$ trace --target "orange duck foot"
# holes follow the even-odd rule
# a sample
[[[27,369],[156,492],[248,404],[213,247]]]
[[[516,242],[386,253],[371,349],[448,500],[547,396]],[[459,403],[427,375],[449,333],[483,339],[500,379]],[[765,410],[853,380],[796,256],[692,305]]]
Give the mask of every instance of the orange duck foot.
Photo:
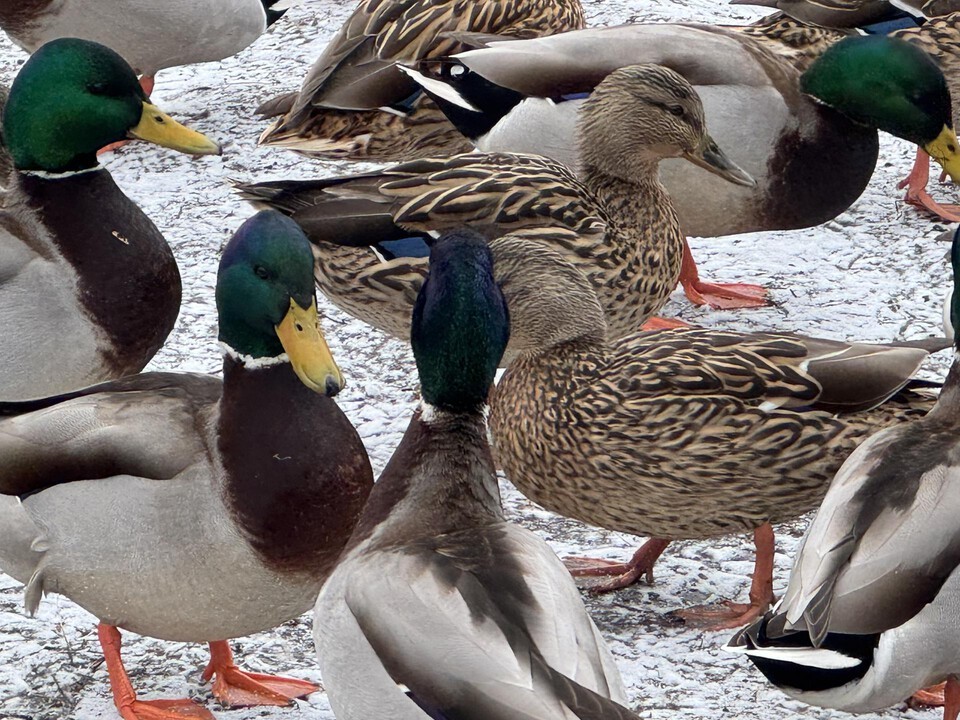
[[[150,701],[138,700],[122,662],[120,651],[122,642],[119,630],[115,627],[101,623],[98,627],[98,636],[103,652],[115,704],[123,720],[215,720],[214,715],[207,709],[189,700],[156,700]]]
[[[130,143],[130,140],[122,140],[110,144],[104,147],[97,151],[97,155],[98,157],[115,150],[121,147]]]
[[[911,188],[907,192],[904,198],[905,202],[918,208],[924,209],[932,213],[942,220],[948,222],[960,222],[960,206],[953,204],[941,204],[936,202],[924,188],[918,190]]]
[[[121,716],[125,720],[215,720],[215,716],[207,709],[189,700],[162,700],[146,701],[134,699],[123,705],[116,703]]]
[[[947,222],[960,222],[960,208],[956,205],[943,205],[936,202],[926,190],[929,179],[929,167],[930,157],[926,152],[918,149],[916,159],[912,169],[906,178],[898,184],[898,189],[908,188],[903,201],[916,207],[926,209]]]
[[[628,562],[622,563],[607,560],[573,557],[567,557],[562,560],[573,577],[604,577],[609,579],[587,583],[587,588],[594,593],[602,593],[624,588],[638,582],[645,574],[649,583],[653,583],[653,568],[655,563],[670,542],[669,540],[651,538],[640,548]]]
[[[226,641],[210,642],[211,659],[202,675],[204,682],[214,678],[212,692],[225,706],[258,706],[262,705],[279,706],[290,705],[294,699],[306,696],[318,690],[319,686],[311,682],[295,679],[248,672],[240,670],[233,661],[232,653]]]
[[[703,282],[699,280],[688,282],[681,281],[686,297],[695,305],[706,305],[716,309],[730,309],[763,307],[771,304],[768,290],[760,285],[741,283],[717,283]]]
[[[642,324],[641,329],[645,331],[670,329],[687,328],[691,327],[690,324],[675,318],[665,318],[657,316],[648,319]]]
[[[920,707],[939,707],[945,705],[945,692],[946,682],[919,690],[910,697],[907,702],[911,708]]]
[[[764,523],[754,530],[754,542],[756,550],[756,560],[749,594],[750,602],[746,604],[725,601],[718,607],[702,606],[676,611],[675,615],[689,623],[711,630],[722,630],[738,628],[753,622],[763,614],[775,601],[773,590],[773,579],[775,540],[773,529],[769,523]]]
[[[715,631],[740,628],[753,622],[763,614],[770,605],[769,601],[754,603],[736,603],[732,601],[724,601],[718,606],[698,606],[686,609],[675,611],[675,615],[683,619],[686,623],[706,629]]]
[[[688,299],[695,305],[706,305],[718,309],[728,309],[760,307],[770,304],[767,290],[759,285],[740,283],[710,283],[701,281],[697,267],[687,242],[684,240],[683,253],[679,280]]]

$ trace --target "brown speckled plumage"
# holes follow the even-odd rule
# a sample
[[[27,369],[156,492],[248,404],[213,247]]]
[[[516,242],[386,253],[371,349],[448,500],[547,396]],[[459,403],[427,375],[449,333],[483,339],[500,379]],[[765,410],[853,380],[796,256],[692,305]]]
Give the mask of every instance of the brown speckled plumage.
[[[953,118],[955,123],[960,117],[960,12],[952,12],[951,14],[932,18],[921,27],[899,30],[890,35],[918,45],[936,59],[946,79],[948,88],[951,94]]]
[[[489,421],[498,463],[510,480],[527,496],[555,512],[614,530],[668,539],[697,538],[751,530],[766,522],[784,521],[816,508],[838,466],[861,439],[878,429],[924,413],[933,402],[916,394],[867,412],[840,415],[816,408],[824,400],[814,358],[822,341],[768,333],[746,334],[699,329],[671,330],[630,335],[608,344],[603,338],[599,310],[581,276],[557,257],[522,250],[523,241],[506,237],[493,245],[497,274],[509,306],[512,326],[522,328],[516,340],[520,353],[493,391]],[[861,350],[850,354],[856,380],[868,386],[877,366],[857,365]],[[906,366],[916,368],[924,352],[895,348],[889,356],[917,354]]]
[[[831,45],[855,31],[824,28],[805,24],[778,11],[747,26],[731,26],[727,29],[736,30],[759,40],[769,50],[779,57],[785,60],[802,72]]]
[[[428,98],[417,99],[411,112],[400,115],[382,112],[377,108],[403,103],[418,87],[390,65],[395,62],[412,65],[421,60],[441,58],[470,48],[456,33],[482,33],[521,38],[541,36],[584,27],[585,22],[580,0],[366,0],[360,4],[309,72],[298,95],[267,102],[261,109],[262,115],[283,115],[262,134],[261,144],[286,147],[311,156],[361,160],[399,161],[467,152],[471,146]],[[372,78],[390,73],[391,83]]]
[[[581,122],[584,168],[580,180],[562,164],[537,156],[473,153],[450,158],[412,161],[378,173],[314,182],[279,182],[240,186],[244,197],[261,206],[273,207],[295,218],[315,244],[317,285],[341,309],[399,338],[408,339],[410,311],[427,266],[427,258],[397,258],[386,261],[370,248],[346,247],[333,243],[370,245],[379,240],[375,232],[438,231],[467,224],[491,237],[514,231],[558,250],[588,276],[604,308],[610,338],[634,332],[664,305],[679,276],[683,238],[673,206],[656,176],[658,160],[694,150],[705,133],[702,106],[691,86],[677,74],[658,65],[623,67],[606,78],[585,104]],[[667,108],[683,108],[682,119]],[[512,355],[513,340],[504,361]]]
[[[56,11],[57,7],[62,4],[63,0],[13,0],[0,3],[0,27],[12,37],[24,43],[37,21],[45,15]]]

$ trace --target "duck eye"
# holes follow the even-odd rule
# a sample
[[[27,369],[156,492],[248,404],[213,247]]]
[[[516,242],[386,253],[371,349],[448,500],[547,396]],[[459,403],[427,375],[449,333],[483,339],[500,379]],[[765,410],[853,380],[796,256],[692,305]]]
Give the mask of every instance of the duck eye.
[[[104,95],[108,94],[108,88],[107,83],[103,82],[95,82],[88,85],[87,88],[88,92],[94,95]]]
[[[265,280],[268,279],[269,275],[268,271],[262,266],[257,265],[254,269],[256,275],[260,278]]]
[[[670,105],[667,110],[673,115],[681,118],[684,114],[684,108],[679,105]]]

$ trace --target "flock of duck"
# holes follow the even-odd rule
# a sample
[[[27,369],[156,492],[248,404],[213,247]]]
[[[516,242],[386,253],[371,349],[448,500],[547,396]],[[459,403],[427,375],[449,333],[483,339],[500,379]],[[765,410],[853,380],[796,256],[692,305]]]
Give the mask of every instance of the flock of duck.
[[[878,129],[917,144],[917,163],[906,181],[908,201],[952,221],[958,210],[931,199],[925,188],[931,157],[955,180],[960,179],[960,144],[952,129],[960,77],[960,3],[869,0],[764,0],[779,12],[751,26],[645,25],[587,29],[578,0],[363,0],[294,93],[269,100],[258,111],[273,119],[259,141],[312,156],[401,163],[373,172],[324,179],[235,184],[259,211],[240,226],[222,252],[215,289],[224,374],[140,372],[163,344],[178,316],[182,288],[176,258],[153,222],[119,189],[97,156],[114,143],[138,139],[190,154],[219,154],[218,144],[176,122],[149,101],[154,74],[166,67],[226,57],[251,43],[283,10],[268,0],[141,3],[120,14],[97,0],[35,0],[0,6],[0,26],[31,55],[4,96],[0,185],[0,569],[23,583],[26,610],[34,613],[46,592],[63,594],[99,618],[98,634],[117,711],[127,720],[212,718],[192,700],[139,700],[121,659],[121,629],[166,640],[209,644],[211,660],[201,675],[224,705],[284,705],[319,689],[308,681],[243,671],[234,663],[228,639],[271,629],[312,609],[317,659],[337,718],[634,718],[619,672],[570,575],[588,576],[597,591],[623,588],[648,575],[671,541],[752,532],[757,552],[748,604],[684,609],[688,622],[739,630],[726,647],[747,656],[773,684],[807,703],[857,712],[883,708],[917,694],[956,720],[960,707],[960,499],[960,364],[941,385],[913,378],[927,355],[954,345],[945,337],[884,345],[690,327],[656,316],[680,281],[693,302],[736,308],[768,303],[764,287],[701,281],[684,238],[817,225],[844,211],[862,192],[878,160]],[[340,309],[412,345],[423,401],[376,484],[362,441],[334,400],[345,381],[318,326],[316,286]],[[576,558],[564,565],[537,534],[503,519],[497,468],[525,495],[556,513],[648,539],[627,564]],[[773,593],[774,524],[818,509],[779,603]],[[953,293],[947,325],[960,325],[960,292]],[[960,282],[960,231],[950,259]]]

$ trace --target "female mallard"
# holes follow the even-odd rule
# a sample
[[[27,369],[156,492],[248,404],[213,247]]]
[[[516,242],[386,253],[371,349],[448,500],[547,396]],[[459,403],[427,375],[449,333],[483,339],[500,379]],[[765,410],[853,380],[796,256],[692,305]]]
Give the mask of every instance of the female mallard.
[[[548,509],[595,525],[654,538],[627,564],[613,564],[585,573],[617,575],[603,589],[623,587],[648,572],[670,540],[709,537],[753,530],[758,551],[749,606],[690,614],[729,621],[732,627],[764,610],[772,598],[773,523],[797,517],[817,506],[830,478],[856,443],[871,431],[919,414],[933,403],[912,393],[883,404],[906,386],[928,351],[915,347],[856,345],[782,334],[686,329],[641,333],[605,342],[603,312],[583,274],[554,252],[531,247],[526,239],[507,237],[493,243],[498,278],[510,309],[513,344],[517,352],[490,398],[490,427],[499,466],[519,490]]]
[[[3,119],[3,138],[16,170],[0,182],[0,313],[5,339],[0,345],[0,400],[23,399],[58,393],[140,371],[163,344],[179,313],[181,288],[177,263],[159,230],[121,191],[95,157],[99,147],[130,136],[193,154],[219,153],[219,146],[203,136],[180,125],[148,102],[130,67],[112,50],[85,40],[65,39],[48,43],[26,62],[11,87]]]
[[[731,186],[673,161],[664,162],[660,173],[687,235],[712,236],[760,230],[801,228],[819,224],[838,215],[860,196],[874,171],[878,150],[877,127],[918,144],[960,179],[960,146],[952,130],[950,98],[943,75],[928,55],[906,43],[884,37],[849,37],[830,47],[803,75],[750,36],[716,27],[673,25],[636,25],[583,30],[547,38],[502,42],[460,54],[441,74],[426,81],[442,108],[482,151],[537,152],[576,168],[583,165],[574,129],[587,96],[606,74],[630,62],[656,62],[681,73],[702,96],[707,123],[723,147],[731,147],[736,161],[758,181],[752,186]],[[681,279],[692,301],[730,308],[762,303],[761,287],[700,284],[691,258]]]
[[[568,573],[548,545],[531,532],[504,520],[495,469],[488,445],[484,415],[487,394],[509,335],[507,308],[494,280],[490,250],[483,237],[464,229],[443,236],[432,245],[429,276],[423,283],[413,313],[411,339],[421,381],[423,403],[373,490],[345,554],[317,599],[314,632],[324,685],[338,720],[459,718],[482,717],[491,720],[579,718],[636,719],[626,708],[621,678]]]
[[[75,37],[97,42],[116,50],[142,77],[143,90],[149,95],[154,85],[154,77],[159,70],[180,65],[220,60],[239,52],[255,41],[282,13],[271,9],[277,0],[145,0],[22,0],[0,3],[0,26],[14,42],[30,54],[51,40],[64,37]]]
[[[362,0],[310,70],[299,92],[276,98],[259,107],[258,112],[268,117],[282,115],[261,135],[260,144],[292,149],[312,156],[361,160],[400,161],[466,152],[471,147],[429,99],[421,95],[418,85],[401,73],[393,63],[411,63],[445,56],[467,48],[455,33],[475,32],[522,38],[551,34],[584,27],[584,14],[579,0]]]
[[[277,208],[295,218],[315,244],[317,282],[323,292],[343,310],[399,338],[408,339],[410,311],[427,266],[427,257],[411,257],[408,245],[385,242],[468,224],[492,236],[516,229],[558,248],[584,271],[599,293],[613,337],[634,331],[662,307],[677,282],[684,240],[672,205],[657,177],[658,162],[665,157],[682,157],[733,182],[748,184],[750,179],[725,157],[706,132],[699,98],[683,77],[663,67],[646,65],[623,68],[609,75],[595,91],[584,110],[581,128],[586,167],[581,181],[560,164],[541,157],[503,154],[465,154],[446,159],[414,161],[381,172],[319,181],[286,181],[240,186],[244,196],[258,205]]]
[[[861,444],[837,472],[795,559],[786,595],[776,608],[734,637],[727,647],[745,654],[768,679],[787,694],[809,704],[863,713],[896,704],[921,688],[946,679],[944,720],[955,720],[960,710],[960,512],[960,360],[955,359],[935,407],[924,418],[881,431]],[[952,255],[954,278],[952,317],[955,330],[960,322],[960,232],[954,236]]]
[[[221,342],[224,348],[223,381],[207,375],[159,373],[136,375],[56,397],[1,405],[0,446],[0,539],[0,569],[27,584],[24,604],[34,613],[44,592],[60,592],[100,619],[99,634],[117,707],[126,719],[172,720],[213,717],[190,701],[138,701],[121,663],[119,628],[168,640],[210,643],[211,660],[202,676],[216,676],[213,692],[227,704],[283,704],[316,688],[308,682],[243,673],[233,664],[227,639],[272,628],[308,610],[351,532],[372,484],[372,472],[359,436],[331,398],[344,383],[318,328],[310,245],[296,225],[277,213],[262,213],[247,221],[224,249],[216,286]]]

